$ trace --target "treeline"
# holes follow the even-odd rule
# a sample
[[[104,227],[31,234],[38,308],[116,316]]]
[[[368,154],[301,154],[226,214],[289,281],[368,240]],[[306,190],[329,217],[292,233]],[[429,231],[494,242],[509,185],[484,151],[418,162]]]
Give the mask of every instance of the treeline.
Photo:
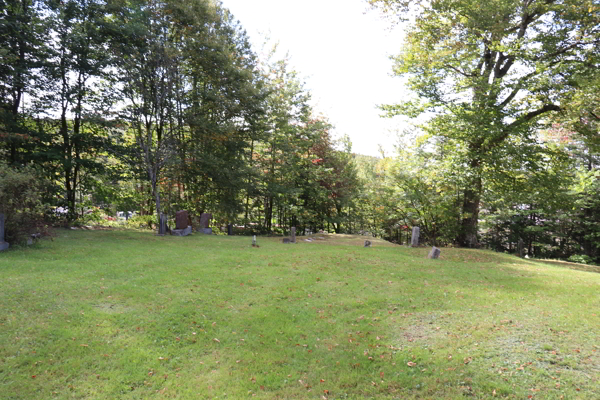
[[[284,59],[277,59],[274,48],[257,57],[242,27],[220,3],[208,0],[175,1],[121,0],[0,0],[0,209],[7,217],[7,234],[17,236],[56,217],[69,224],[86,224],[91,219],[113,218],[117,211],[137,211],[135,222],[152,226],[161,212],[172,218],[182,208],[197,216],[204,212],[213,213],[216,227],[233,224],[246,233],[283,234],[291,228],[370,234],[405,243],[413,226],[421,227],[422,243],[487,248],[511,253],[522,239],[529,255],[600,263],[600,89],[600,6],[589,0],[500,0],[493,8],[485,1],[368,0],[408,26],[402,51],[396,58],[394,73],[405,78],[413,94],[397,104],[381,106],[388,116],[422,117],[402,134],[394,157],[375,158],[352,154],[349,139],[333,140],[327,118],[316,114],[301,80]]]
[[[109,215],[132,209],[145,216],[150,225],[161,212],[173,217],[177,210],[185,209],[196,215],[211,211],[218,224],[235,224],[251,228],[251,232],[285,232],[291,227],[338,230],[348,221],[345,210],[355,196],[358,183],[348,144],[333,141],[326,117],[316,115],[309,104],[310,95],[286,61],[275,59],[275,49],[259,59],[251,48],[244,30],[220,3],[207,0],[176,1],[30,0],[1,0],[0,7],[0,133],[3,197],[16,199],[17,186],[13,178],[25,169],[36,176],[26,184],[35,190],[35,207],[28,205],[31,221],[38,220],[42,205],[46,205],[46,219],[64,211],[68,223],[84,223],[92,207],[99,206]],[[16,203],[3,205],[9,231],[18,232]]]

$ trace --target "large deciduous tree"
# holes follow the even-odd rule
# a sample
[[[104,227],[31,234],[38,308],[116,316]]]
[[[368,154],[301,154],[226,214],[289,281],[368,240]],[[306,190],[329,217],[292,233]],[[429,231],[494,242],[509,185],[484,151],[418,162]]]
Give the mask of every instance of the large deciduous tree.
[[[432,111],[434,115],[423,128],[431,135],[451,142],[463,158],[457,167],[466,169],[466,183],[463,189],[461,230],[457,238],[459,245],[476,246],[480,204],[486,179],[498,171],[494,168],[500,154],[519,151],[519,146],[535,142],[535,133],[541,121],[552,113],[564,109],[563,98],[574,74],[596,76],[599,70],[593,56],[600,43],[600,8],[595,1],[587,0],[368,0],[371,4],[397,14],[401,19],[412,19],[401,54],[396,57],[394,73],[409,77],[409,87],[416,93],[416,98],[402,103],[382,107],[391,115],[401,114],[413,116]]]

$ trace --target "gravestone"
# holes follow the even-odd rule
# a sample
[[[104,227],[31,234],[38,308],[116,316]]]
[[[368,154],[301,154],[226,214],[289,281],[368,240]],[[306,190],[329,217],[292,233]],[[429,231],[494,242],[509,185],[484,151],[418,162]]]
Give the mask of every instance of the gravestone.
[[[203,228],[202,231],[204,234],[208,235],[212,235],[212,228]]]
[[[166,234],[167,228],[167,219],[165,215],[164,214],[160,214],[159,223],[159,230],[158,235],[160,235],[162,236]]]
[[[297,228],[293,227],[291,229],[291,235],[290,242],[292,243],[296,243],[296,229]]]
[[[180,236],[186,236],[191,234],[192,232],[192,228],[191,226],[188,226],[184,229],[176,229],[171,231],[171,235]]]
[[[187,228],[188,226],[188,213],[185,209],[180,211],[176,212],[176,230],[183,230]]]
[[[285,244],[287,244],[291,243],[290,239],[288,238],[283,238],[282,242]]]
[[[431,251],[429,252],[428,257],[430,259],[438,259],[441,253],[441,251],[440,249],[436,247],[432,247]]]
[[[416,227],[413,227],[412,232],[411,247],[418,247],[419,243],[419,239],[420,229],[418,226],[414,226]]]
[[[365,240],[364,247],[371,247],[371,243],[372,245],[371,241],[367,240]]]
[[[229,236],[233,235],[233,225],[231,224],[230,223],[227,227],[227,231]]]
[[[5,235],[5,215],[0,213],[0,251],[2,251],[8,249],[9,245],[10,244],[4,241]]]
[[[202,229],[209,228],[211,220],[212,220],[212,214],[210,213],[202,213],[200,219],[200,229]]]

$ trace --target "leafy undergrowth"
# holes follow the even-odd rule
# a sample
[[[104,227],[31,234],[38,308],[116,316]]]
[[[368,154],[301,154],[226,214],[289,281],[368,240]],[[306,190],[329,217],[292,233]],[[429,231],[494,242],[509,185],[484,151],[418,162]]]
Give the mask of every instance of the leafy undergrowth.
[[[435,399],[496,398],[583,399],[600,398],[599,275],[477,250],[443,249],[440,260],[426,260],[427,249],[395,246],[373,239],[373,248],[363,248],[364,237],[316,235],[311,243],[300,237],[297,245],[283,245],[278,238],[258,238],[259,248],[251,248],[251,238],[218,236],[158,237],[151,234],[120,231],[60,231],[54,241],[43,241],[32,248],[11,250],[0,255],[0,389],[5,399],[244,399]]]

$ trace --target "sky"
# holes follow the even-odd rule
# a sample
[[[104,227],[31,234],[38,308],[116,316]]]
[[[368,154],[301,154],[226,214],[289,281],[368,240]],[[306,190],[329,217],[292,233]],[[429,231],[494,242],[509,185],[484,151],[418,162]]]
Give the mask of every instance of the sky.
[[[222,0],[224,7],[229,9],[247,32],[253,44],[255,52],[259,53],[266,36],[279,44],[279,49],[289,54],[291,65],[304,80],[313,98],[312,103],[315,112],[324,114],[335,127],[334,136],[349,135],[353,145],[352,152],[380,157],[379,145],[387,155],[392,155],[397,130],[404,122],[398,117],[390,119],[380,117],[381,111],[375,106],[398,102],[408,95],[401,78],[391,76],[393,63],[388,57],[399,52],[402,41],[402,30],[400,26],[394,27],[375,10],[370,10],[365,0],[308,0],[298,1],[274,0]]]

